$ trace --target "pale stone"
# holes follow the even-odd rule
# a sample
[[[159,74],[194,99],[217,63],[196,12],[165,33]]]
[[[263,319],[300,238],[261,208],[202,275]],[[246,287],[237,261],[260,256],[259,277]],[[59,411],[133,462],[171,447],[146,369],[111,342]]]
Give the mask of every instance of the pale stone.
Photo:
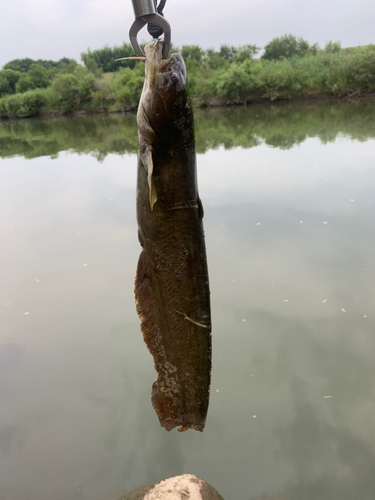
[[[126,495],[120,500],[224,500],[215,489],[202,479],[190,474],[182,475],[167,479],[156,484],[138,489]]]

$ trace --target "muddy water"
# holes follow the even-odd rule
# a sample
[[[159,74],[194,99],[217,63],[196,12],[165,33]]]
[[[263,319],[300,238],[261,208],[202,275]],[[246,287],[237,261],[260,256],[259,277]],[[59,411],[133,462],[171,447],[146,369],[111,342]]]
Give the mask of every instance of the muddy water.
[[[167,433],[161,428],[149,401],[154,372],[152,359],[142,340],[134,304],[133,283],[139,251],[135,223],[136,132],[134,116],[0,123],[0,500],[113,500],[134,488],[183,473],[196,474],[212,484],[228,500],[248,500],[262,496],[287,500],[365,500],[373,498],[375,461],[374,385],[375,373],[374,301],[375,297],[375,103],[355,103],[253,107],[197,112],[197,145],[200,194],[205,207],[205,229],[211,283],[214,351],[210,409],[205,432]]]

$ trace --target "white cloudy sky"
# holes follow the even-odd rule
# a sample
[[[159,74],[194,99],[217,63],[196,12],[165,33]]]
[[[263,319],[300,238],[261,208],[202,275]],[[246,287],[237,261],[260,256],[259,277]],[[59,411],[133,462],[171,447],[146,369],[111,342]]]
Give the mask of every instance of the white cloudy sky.
[[[274,37],[289,33],[304,37],[311,43],[317,42],[322,46],[328,39],[341,40],[343,47],[375,42],[375,0],[187,0],[167,0],[165,14],[172,27],[172,42],[178,46],[185,44],[198,44],[204,47],[218,47],[224,43],[235,45],[250,43],[263,46]],[[80,59],[80,53],[89,47],[93,49],[100,48],[107,44],[111,46],[128,40],[128,30],[134,19],[132,0],[0,0],[1,23],[0,36],[0,66],[15,58],[52,59],[56,60],[65,56]],[[148,40],[147,31],[140,33],[140,39]]]

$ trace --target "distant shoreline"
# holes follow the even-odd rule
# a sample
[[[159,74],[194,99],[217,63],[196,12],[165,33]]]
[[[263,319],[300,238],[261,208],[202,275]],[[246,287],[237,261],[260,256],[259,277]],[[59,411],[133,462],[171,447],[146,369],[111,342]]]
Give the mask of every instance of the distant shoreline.
[[[258,96],[254,97],[250,97],[243,103],[228,103],[225,99],[218,97],[213,97],[208,103],[198,104],[193,98],[194,108],[206,109],[209,108],[226,108],[267,104],[277,105],[291,103],[338,102],[344,102],[346,101],[357,102],[369,100],[375,100],[375,92],[371,92],[364,94],[359,94],[356,92],[339,97],[335,95],[314,94],[301,96],[289,97],[279,97],[274,99]],[[0,122],[13,121],[17,121],[21,119],[36,118],[48,120],[61,118],[78,117],[85,117],[103,115],[108,115],[126,113],[135,114],[137,111],[137,107],[129,107],[121,109],[111,110],[103,108],[99,109],[81,109],[67,113],[57,110],[41,110],[37,115],[25,117],[12,116],[0,117]]]
[[[329,101],[356,99],[375,99],[375,45],[342,49],[338,42],[329,42],[323,51],[315,45],[311,47],[291,35],[274,40],[264,49],[283,49],[283,53],[263,55],[258,59],[254,58],[258,48],[251,45],[239,47],[222,46],[218,52],[210,49],[205,51],[198,46],[183,46],[180,52],[185,61],[188,78],[188,89],[195,108],[241,105],[257,103]],[[39,116],[88,115],[117,112],[133,111],[137,109],[145,78],[145,68],[143,62],[128,60],[118,62],[117,58],[125,57],[133,52],[129,43],[121,47],[107,48],[81,54],[84,66],[75,61],[64,58],[57,62],[26,59],[10,61],[0,71],[0,118],[23,118]]]

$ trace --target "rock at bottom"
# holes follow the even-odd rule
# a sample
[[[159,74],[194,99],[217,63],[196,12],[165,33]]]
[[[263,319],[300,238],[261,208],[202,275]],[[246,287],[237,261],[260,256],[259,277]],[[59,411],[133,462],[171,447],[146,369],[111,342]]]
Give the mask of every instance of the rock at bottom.
[[[121,498],[121,500],[207,500],[224,500],[218,492],[204,480],[189,474],[185,474],[167,479],[159,483],[137,489]]]

